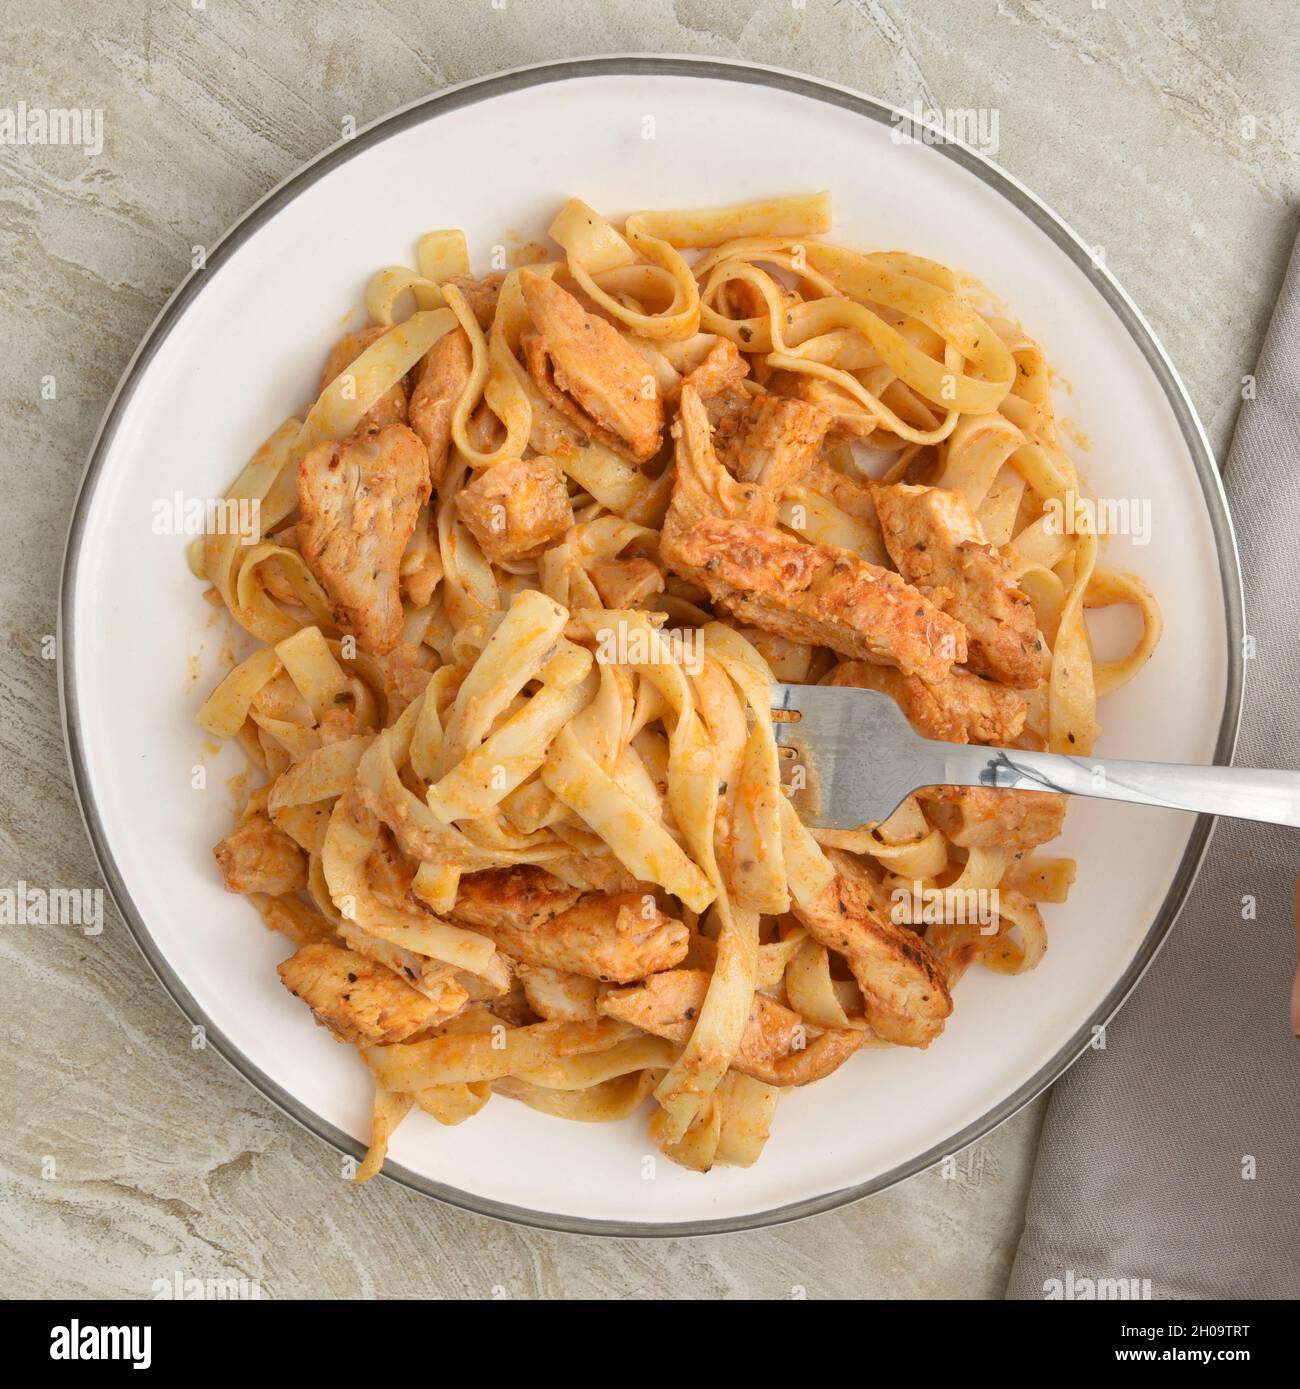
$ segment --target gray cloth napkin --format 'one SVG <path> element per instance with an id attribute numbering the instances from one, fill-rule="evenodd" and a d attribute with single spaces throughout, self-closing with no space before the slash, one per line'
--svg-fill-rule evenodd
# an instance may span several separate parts
<path id="1" fill-rule="evenodd" d="M 1105 1051 L 1089 1051 L 1056 1085 L 1046 1117 L 1023 1233 L 1006 1296 L 1020 1298 L 1087 1294 L 1082 1279 L 1138 1279 L 1134 1291 L 1154 1297 L 1294 1298 L 1300 1295 L 1300 1041 L 1293 1035 L 1288 1003 L 1297 962 L 1294 899 L 1300 864 L 1300 831 L 1225 820 L 1218 823 L 1197 881 L 1160 955 L 1107 1030 Z M 1256 399 L 1243 401 L 1225 477 L 1245 577 L 1246 631 L 1257 643 L 1248 665 L 1237 764 L 1300 770 L 1300 265 L 1300 247 L 1296 248 L 1256 372 Z M 1256 919 L 1242 920 L 1242 899 L 1255 898 Z"/>

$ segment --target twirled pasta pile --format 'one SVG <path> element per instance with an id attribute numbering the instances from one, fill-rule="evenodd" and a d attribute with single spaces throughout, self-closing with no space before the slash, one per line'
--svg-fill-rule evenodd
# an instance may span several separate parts
<path id="1" fill-rule="evenodd" d="M 279 974 L 339 1038 L 356 1044 L 376 1083 L 371 1144 L 359 1180 L 381 1167 L 392 1130 L 414 1106 L 451 1125 L 480 1110 L 495 1090 L 552 1115 L 589 1121 L 625 1118 L 653 1094 L 652 1141 L 673 1160 L 698 1170 L 758 1157 L 781 1089 L 825 1077 L 863 1045 L 927 1045 L 943 1028 L 956 978 L 974 961 L 1007 973 L 1032 968 L 1047 945 L 1038 903 L 1064 900 L 1074 864 L 1033 852 L 1061 828 L 1060 797 L 934 787 L 909 798 L 886 823 L 849 832 L 806 829 L 783 789 L 768 697 L 771 680 L 856 684 L 889 692 L 928 736 L 1085 752 L 1097 737 L 1096 699 L 1136 672 L 1159 637 L 1158 608 L 1137 579 L 1100 568 L 1090 526 L 1054 524 L 1079 491 L 1075 469 L 1057 441 L 1043 354 L 1016 326 L 977 309 L 951 270 L 910 253 L 865 254 L 825 244 L 831 201 L 824 193 L 710 211 L 634 213 L 618 228 L 574 199 L 549 228 L 564 257 L 474 279 L 460 232 L 433 232 L 419 243 L 418 269 L 381 269 L 366 292 L 371 325 L 332 350 L 315 404 L 274 432 L 236 480 L 228 498 L 258 505 L 259 534 L 207 534 L 190 555 L 211 596 L 261 645 L 223 680 L 198 715 L 205 730 L 238 741 L 264 777 L 216 854 L 224 874 L 295 947 Z M 1144 635 L 1124 660 L 1094 661 L 1083 613 L 1118 602 L 1137 605 Z M 996 903 L 990 921 L 965 916 L 972 889 Z"/>

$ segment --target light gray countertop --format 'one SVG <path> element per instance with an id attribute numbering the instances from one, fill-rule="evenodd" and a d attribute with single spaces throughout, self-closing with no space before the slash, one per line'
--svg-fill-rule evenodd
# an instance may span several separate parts
<path id="1" fill-rule="evenodd" d="M 284 2 L 6 0 L 0 105 L 103 108 L 104 150 L 0 147 L 0 429 L 0 603 L 6 647 L 0 674 L 0 885 L 92 886 L 100 882 L 70 787 L 58 714 L 56 666 L 42 640 L 55 630 L 60 555 L 73 496 L 100 416 L 133 349 L 189 265 L 191 245 L 209 245 L 265 191 L 338 138 L 346 116 L 360 125 L 444 86 L 515 65 L 587 54 L 636 51 L 721 55 L 803 70 L 905 106 L 996 110 L 1000 161 L 1096 246 L 1165 342 L 1221 456 L 1295 236 L 1300 178 L 1300 14 L 1283 0 L 805 0 L 504 0 Z M 336 1156 L 259 1096 L 210 1051 L 191 1050 L 188 1029 L 110 908 L 104 934 L 92 940 L 68 928 L 0 926 L 0 1279 L 8 1296 L 148 1296 L 157 1278 L 254 1279 L 265 1296 L 753 1297 L 1000 1296 L 1015 1248 L 1044 1100 L 1033 1104 L 959 1160 L 954 1178 L 933 1171 L 851 1208 L 761 1233 L 676 1241 L 607 1241 L 518 1229 L 456 1211 L 380 1180 L 357 1192 L 341 1186 Z"/>

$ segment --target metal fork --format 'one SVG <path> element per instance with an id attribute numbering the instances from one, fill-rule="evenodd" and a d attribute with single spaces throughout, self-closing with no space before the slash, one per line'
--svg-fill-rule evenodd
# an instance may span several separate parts
<path id="1" fill-rule="evenodd" d="M 806 823 L 814 827 L 846 829 L 883 822 L 911 792 L 931 784 L 1057 792 L 1300 827 L 1300 772 L 1106 759 L 933 741 L 917 735 L 891 696 L 864 688 L 776 684 L 771 688 L 774 728 L 786 772 L 802 768 L 802 775 L 782 776 L 794 789 L 790 799 Z"/>

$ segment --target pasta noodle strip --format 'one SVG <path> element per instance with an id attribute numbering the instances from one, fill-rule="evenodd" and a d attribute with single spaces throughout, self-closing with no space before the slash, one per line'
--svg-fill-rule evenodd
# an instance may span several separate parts
<path id="1" fill-rule="evenodd" d="M 660 210 L 639 213 L 636 218 L 646 231 L 681 249 L 711 247 L 745 238 L 787 239 L 820 234 L 830 229 L 832 200 L 829 191 L 820 191 L 813 194 L 753 201 L 718 208 L 688 211 Z"/>
<path id="2" fill-rule="evenodd" d="M 590 701 L 597 687 L 594 674 L 567 688 L 546 686 L 528 700 L 524 708 L 503 724 L 430 789 L 427 800 L 434 815 L 448 823 L 462 819 L 477 819 L 487 814 L 544 762 L 552 740 Z"/>
<path id="3" fill-rule="evenodd" d="M 923 323 L 979 369 L 980 376 L 962 375 L 950 383 L 951 394 L 945 394 L 944 382 L 927 372 L 915 377 L 907 368 L 917 365 L 908 354 L 900 354 L 895 330 L 878 335 L 865 331 L 882 358 L 905 381 L 933 401 L 950 401 L 962 414 L 982 414 L 997 408 L 1010 390 L 1017 374 L 1013 357 L 994 329 L 955 293 L 955 285 L 937 285 L 932 277 L 912 273 L 922 264 L 917 258 L 875 257 L 813 241 L 806 249 L 807 261 L 860 306 L 870 303 L 892 308 Z M 927 388 L 927 379 L 935 382 L 939 389 Z"/>
<path id="4" fill-rule="evenodd" d="M 949 437 L 944 468 L 934 484 L 958 492 L 967 498 L 973 510 L 979 510 L 1003 466 L 1027 440 L 1022 432 L 1000 414 L 993 413 L 964 417 Z"/>
<path id="5" fill-rule="evenodd" d="M 472 357 L 471 377 L 452 411 L 451 436 L 460 454 L 473 468 L 487 468 L 498 462 L 521 456 L 528 444 L 532 423 L 532 410 L 506 333 L 493 331 L 489 342 L 460 289 L 448 285 L 444 291 L 449 305 L 470 342 Z M 504 437 L 499 445 L 487 451 L 476 448 L 468 432 L 469 416 L 482 397 L 504 427 Z M 511 297 L 523 298 L 518 288 L 518 271 L 513 271 L 498 296 L 497 316 L 512 314 Z"/>
<path id="6" fill-rule="evenodd" d="M 1102 608 L 1118 604 L 1132 604 L 1138 608 L 1143 624 L 1142 634 L 1130 652 L 1125 657 L 1103 661 L 1094 661 L 1094 685 L 1097 697 L 1104 696 L 1131 680 L 1152 655 L 1163 633 L 1163 621 L 1158 604 L 1148 588 L 1136 576 L 1100 568 L 1094 568 L 1084 595 L 1084 609 Z"/>
<path id="7" fill-rule="evenodd" d="M 463 231 L 459 229 L 440 229 L 425 233 L 417 244 L 417 265 L 422 276 L 440 285 L 455 276 L 467 275 L 470 269 L 467 242 Z"/>
<path id="8" fill-rule="evenodd" d="M 693 909 L 701 912 L 716 895 L 708 879 L 661 825 L 626 793 L 580 746 L 571 728 L 564 728 L 555 739 L 542 770 L 542 780 L 559 801 L 568 806 L 606 842 L 617 858 L 638 880 L 658 883 Z"/>
<path id="9" fill-rule="evenodd" d="M 253 558 L 252 549 L 237 531 L 229 527 L 207 533 L 203 538 L 203 575 L 213 584 L 234 619 L 260 640 L 273 642 L 291 633 L 297 625 L 267 596 L 259 583 L 253 582 L 241 590 L 240 580 L 247 572 L 251 581 L 257 565 L 271 554 L 265 551 Z M 258 507 L 259 529 L 262 535 L 279 522 L 297 500 L 294 494 L 275 516 L 265 502 L 278 478 L 285 472 L 302 425 L 295 417 L 286 420 L 260 447 L 226 494 L 226 503 L 252 502 Z"/>
<path id="10" fill-rule="evenodd" d="M 663 1109 L 651 1119 L 650 1133 L 665 1149 L 679 1142 L 724 1077 L 741 1039 L 752 1006 L 758 967 L 758 913 L 733 906 L 724 891 L 719 894 L 715 908 L 720 924 L 716 962 L 691 1036 L 679 1058 L 655 1088 L 655 1095 Z"/>
<path id="11" fill-rule="evenodd" d="M 353 433 L 375 402 L 418 362 L 441 336 L 458 326 L 455 315 L 446 308 L 417 312 L 368 347 L 324 389 L 306 417 L 292 450 L 291 462 L 296 466 L 298 458 L 320 442 L 342 439 Z"/>
<path id="12" fill-rule="evenodd" d="M 254 699 L 259 692 L 283 667 L 281 659 L 274 648 L 261 648 L 233 669 L 220 683 L 201 708 L 196 721 L 211 733 L 223 738 L 233 737 L 243 727 Z"/>
<path id="13" fill-rule="evenodd" d="M 849 1018 L 837 993 L 830 971 L 830 957 L 826 947 L 813 939 L 804 939 L 785 969 L 784 982 L 788 1000 L 806 1021 L 825 1028 L 864 1028 L 866 1023 L 860 1018 Z"/>
<path id="14" fill-rule="evenodd" d="M 268 799 L 268 811 L 273 816 L 284 808 L 332 800 L 344 794 L 352 785 L 362 756 L 374 739 L 370 734 L 341 740 L 316 749 L 281 775 L 271 789 Z"/>
<path id="15" fill-rule="evenodd" d="M 596 1082 L 583 1089 L 573 1090 L 548 1089 L 511 1077 L 496 1082 L 494 1088 L 499 1092 L 521 1101 L 531 1108 L 556 1117 L 590 1123 L 612 1122 L 628 1118 L 641 1106 L 661 1073 L 662 1068 L 636 1071 L 609 1080 Z M 661 1049 L 670 1053 L 676 1050 L 664 1042 Z"/>
<path id="16" fill-rule="evenodd" d="M 1084 601 L 1096 562 L 1097 540 L 1094 534 L 1079 535 L 1074 555 L 1074 576 L 1063 606 L 1054 642 L 1048 682 L 1048 750 L 1059 752 L 1085 753 L 1090 751 L 1100 731 L 1096 721 L 1096 689 L 1090 640 L 1084 617 Z"/>
<path id="17" fill-rule="evenodd" d="M 352 689 L 348 678 L 334 657 L 317 627 L 305 627 L 276 645 L 275 650 L 290 678 L 309 706 L 316 721 L 320 722 L 326 713 L 352 698 Z"/>
<path id="18" fill-rule="evenodd" d="M 667 1069 L 680 1049 L 665 1039 L 645 1034 L 639 1034 L 617 1042 L 606 1050 L 548 1059 L 536 1065 L 516 1066 L 511 1076 L 535 1087 L 552 1091 L 584 1089 L 645 1069 Z"/>
<path id="19" fill-rule="evenodd" d="M 663 269 L 673 287 L 673 298 L 662 312 L 649 314 L 627 306 L 596 283 L 594 265 L 606 270 L 617 268 L 609 263 L 616 233 L 598 213 L 573 199 L 549 229 L 551 237 L 566 250 L 568 270 L 585 294 L 614 320 L 640 336 L 653 341 L 686 339 L 697 333 L 700 322 L 699 290 L 690 267 L 669 242 L 654 235 L 646 226 L 647 213 L 627 217 L 625 244 L 644 260 Z"/>
<path id="20" fill-rule="evenodd" d="M 364 1048 L 363 1055 L 380 1088 L 401 1093 L 423 1090 L 429 1086 L 497 1080 L 515 1073 L 545 1066 L 558 1057 L 605 1051 L 629 1034 L 625 1025 L 606 1018 L 595 1022 L 565 1023 L 544 1022 L 520 1028 L 501 1027 L 489 1032 L 441 1036 L 425 1041 Z"/>
<path id="21" fill-rule="evenodd" d="M 731 889 L 738 906 L 771 914 L 784 914 L 791 906 L 785 870 L 779 806 L 785 800 L 771 716 L 771 672 L 757 651 L 735 630 L 719 623 L 709 623 L 701 633 L 712 658 L 717 660 L 746 699 L 753 724 L 745 748 L 733 819 L 732 877 Z"/>
<path id="22" fill-rule="evenodd" d="M 485 559 L 475 540 L 459 518 L 454 499 L 465 478 L 468 466 L 454 454 L 455 461 L 445 477 L 438 499 L 436 525 L 444 575 L 440 591 L 444 617 L 451 627 L 449 657 L 468 664 L 486 642 L 490 628 L 500 609 L 500 588 L 491 566 Z"/>
<path id="23" fill-rule="evenodd" d="M 331 818 L 321 861 L 330 896 L 341 916 L 367 933 L 417 954 L 439 959 L 476 974 L 483 974 L 491 966 L 496 947 L 488 938 L 414 911 L 399 911 L 378 901 L 366 882 L 365 863 L 378 841 L 378 820 L 363 809 L 352 793 L 337 800 Z"/>
<path id="24" fill-rule="evenodd" d="M 568 619 L 568 612 L 546 596 L 531 589 L 518 595 L 463 681 L 453 703 L 435 763 L 434 776 L 439 780 L 480 743 L 498 716 L 530 680 L 538 674 L 554 650 Z"/>
<path id="25" fill-rule="evenodd" d="M 388 266 L 376 272 L 368 283 L 364 299 L 367 311 L 375 324 L 390 326 L 394 325 L 394 308 L 402 293 L 410 292 L 417 310 L 422 311 L 445 308 L 447 303 L 438 284 L 420 273 L 404 266 Z"/>
<path id="26" fill-rule="evenodd" d="M 389 827 L 404 852 L 423 863 L 469 872 L 522 863 L 537 863 L 563 854 L 563 848 L 549 843 L 509 845 L 500 843 L 486 847 L 435 817 L 426 804 L 405 785 L 397 768 L 407 760 L 414 729 L 428 697 L 428 690 L 408 707 L 397 721 L 375 738 L 358 767 L 357 789 L 366 807 Z M 430 888 L 438 880 L 426 873 L 422 884 Z"/>
<path id="27" fill-rule="evenodd" d="M 366 309 L 376 324 L 392 326 L 394 305 L 403 292 L 410 291 L 417 310 L 435 310 L 447 306 L 440 286 L 453 276 L 469 274 L 467 243 L 460 229 L 428 232 L 420 239 L 417 249 L 418 271 L 402 266 L 390 266 L 377 271 L 368 284 L 365 296 Z"/>

